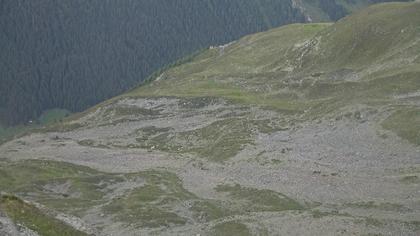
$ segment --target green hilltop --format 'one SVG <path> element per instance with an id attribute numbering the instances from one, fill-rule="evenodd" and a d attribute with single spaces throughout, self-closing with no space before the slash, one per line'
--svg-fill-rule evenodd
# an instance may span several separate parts
<path id="1" fill-rule="evenodd" d="M 211 48 L 196 56 L 189 62 L 166 70 L 154 81 L 129 92 L 121 97 L 157 97 L 164 96 L 187 97 L 221 97 L 237 102 L 261 106 L 283 111 L 302 114 L 302 118 L 315 119 L 335 111 L 342 107 L 357 104 L 365 104 L 379 106 L 383 105 L 407 112 L 419 109 L 412 105 L 410 98 L 417 97 L 420 87 L 420 15 L 420 3 L 387 3 L 373 6 L 343 19 L 334 24 L 327 23 L 317 24 L 294 24 L 245 37 L 228 45 Z M 397 124 L 384 126 L 394 129 L 399 134 L 416 143 L 420 143 L 418 135 L 409 135 Z M 412 126 L 418 125 L 418 119 L 408 119 Z"/>

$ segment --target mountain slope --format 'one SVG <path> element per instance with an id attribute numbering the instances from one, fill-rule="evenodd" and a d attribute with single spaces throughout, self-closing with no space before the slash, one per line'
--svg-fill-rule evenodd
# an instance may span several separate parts
<path id="1" fill-rule="evenodd" d="M 371 4 L 385 2 L 397 2 L 390 0 L 370 0 L 366 1 L 362 0 L 295 0 L 294 3 L 299 6 L 301 6 L 302 10 L 309 20 L 317 22 L 322 21 L 335 21 L 341 18 L 349 13 L 359 10 Z M 398 1 L 401 2 L 410 2 L 408 1 Z"/>
<path id="2" fill-rule="evenodd" d="M 418 4 L 406 4 L 390 3 L 372 7 L 344 19 L 331 26 L 327 24 L 293 25 L 243 38 L 228 47 L 211 49 L 197 57 L 194 61 L 164 72 L 158 81 L 133 91 L 127 96 L 219 96 L 258 105 L 306 113 L 310 116 L 319 112 L 325 112 L 354 103 L 397 105 L 409 104 L 411 102 L 396 98 L 413 97 L 417 94 L 419 85 L 419 61 L 420 35 L 418 9 Z"/>
<path id="3" fill-rule="evenodd" d="M 265 0 L 261 2 L 261 12 L 252 10 L 260 8 L 256 1 L 189 1 L 126 1 L 122 2 L 110 1 L 89 1 L 81 0 L 69 2 L 59 2 L 47 0 L 35 1 L 1 1 L 1 26 L 2 32 L 0 40 L 6 51 L 1 56 L 1 76 L 0 120 L 7 124 L 14 124 L 38 117 L 44 109 L 63 108 L 73 111 L 80 110 L 119 93 L 137 84 L 155 70 L 164 65 L 196 50 L 210 45 L 227 42 L 245 34 L 266 29 L 269 27 L 296 21 L 302 21 L 303 17 L 291 5 L 288 1 L 280 2 Z M 278 10 L 282 15 L 274 15 Z"/>
<path id="4" fill-rule="evenodd" d="M 419 69 L 420 3 L 388 3 L 370 7 L 335 23 L 294 24 L 247 36 L 228 45 L 209 48 L 182 64 L 171 67 L 156 76 L 155 80 L 58 123 L 0 146 L 0 189 L 55 212 L 58 218 L 80 230 L 105 235 L 183 235 L 187 234 L 216 235 L 370 235 L 374 234 L 417 235 L 420 229 L 419 187 L 420 171 L 419 155 L 420 151 L 420 73 Z"/>
<path id="5" fill-rule="evenodd" d="M 318 20 L 338 19 L 352 10 L 352 6 L 368 5 L 369 1 L 357 1 L 353 3 L 346 1 L 316 1 L 315 6 L 313 1 L 248 0 L 174 1 L 162 0 L 122 1 L 92 1 L 80 0 L 68 2 L 60 2 L 49 0 L 23 1 L 6 0 L 0 3 L 0 42 L 5 51 L 0 55 L 1 62 L 0 69 L 0 123 L 4 125 L 13 125 L 37 119 L 44 111 L 57 108 L 79 111 L 133 87 L 146 78 L 155 70 L 197 50 L 212 45 L 223 44 L 248 34 L 293 22 L 302 22 L 309 19 L 313 14 L 325 15 Z M 306 12 L 308 7 L 313 10 Z"/>

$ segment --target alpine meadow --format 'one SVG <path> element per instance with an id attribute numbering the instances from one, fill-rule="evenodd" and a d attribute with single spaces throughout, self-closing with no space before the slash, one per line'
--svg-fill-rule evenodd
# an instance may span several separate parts
<path id="1" fill-rule="evenodd" d="M 352 0 L 195 0 L 60 1 L 46 0 L 0 0 L 0 42 L 4 51 L 0 54 L 0 118 L 3 126 L 0 130 L 0 229 L 1 236 L 112 235 L 130 236 L 139 235 L 248 236 L 293 235 L 420 235 L 420 1 L 393 2 Z"/>

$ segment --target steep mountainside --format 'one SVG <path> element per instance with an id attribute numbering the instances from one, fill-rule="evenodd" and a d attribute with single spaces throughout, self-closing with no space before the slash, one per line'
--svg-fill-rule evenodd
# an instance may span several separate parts
<path id="1" fill-rule="evenodd" d="M 3 192 L 0 201 L 0 224 L 11 230 L 32 230 L 43 234 L 50 228 L 55 231 L 65 224 L 70 235 L 90 234 L 103 235 L 391 235 L 418 235 L 420 231 L 420 16 L 420 3 L 387 3 L 369 7 L 335 23 L 294 24 L 247 36 L 225 46 L 213 47 L 191 58 L 188 62 L 168 68 L 148 83 L 67 119 L 0 146 L 0 188 Z"/>
<path id="2" fill-rule="evenodd" d="M 177 0 L 150 0 L 130 1 L 96 0 L 91 1 L 83 0 L 65 1 L 43 0 L 28 1 L 24 0 L 1 0 L 0 5 L 0 43 L 4 51 L 0 54 L 0 125 L 13 125 L 35 119 L 45 110 L 57 108 L 79 111 L 106 99 L 136 85 L 157 69 L 193 51 L 213 45 L 223 44 L 248 34 L 293 22 L 302 22 L 309 19 L 320 20 L 338 19 L 351 11 L 353 7 L 367 5 L 370 1 L 330 1 L 254 0 L 221 0 L 199 1 Z"/>

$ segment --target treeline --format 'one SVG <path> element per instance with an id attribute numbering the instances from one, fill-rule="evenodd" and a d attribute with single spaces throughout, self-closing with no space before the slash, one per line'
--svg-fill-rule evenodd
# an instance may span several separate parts
<path id="1" fill-rule="evenodd" d="M 2 51 L 0 57 L 0 124 L 13 125 L 36 118 L 45 110 L 53 108 L 62 108 L 72 111 L 80 111 L 103 100 L 116 95 L 132 87 L 150 76 L 154 71 L 188 54 L 211 45 L 223 44 L 247 34 L 294 22 L 302 22 L 306 19 L 300 8 L 294 6 L 292 0 L 67 0 L 0 0 L 0 42 Z M 333 7 L 328 11 L 334 11 Z"/>
<path id="2" fill-rule="evenodd" d="M 49 0 L 0 0 L 0 42 L 2 50 L 0 57 L 0 119 L 3 124 L 15 124 L 36 118 L 44 110 L 52 108 L 65 108 L 72 111 L 78 111 L 124 91 L 146 78 L 155 70 L 173 61 L 198 49 L 215 44 L 223 44 L 246 34 L 263 30 L 286 23 L 304 21 L 302 14 L 291 6 L 290 1 L 263 0 L 132 0 L 73 0 L 69 1 Z"/>

